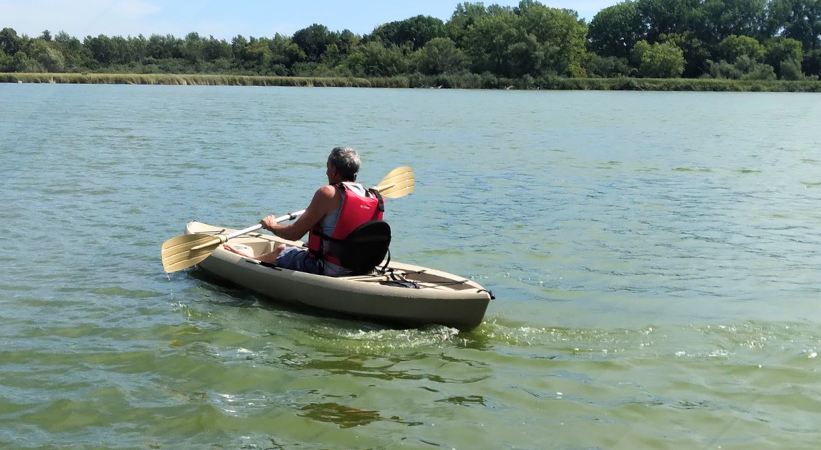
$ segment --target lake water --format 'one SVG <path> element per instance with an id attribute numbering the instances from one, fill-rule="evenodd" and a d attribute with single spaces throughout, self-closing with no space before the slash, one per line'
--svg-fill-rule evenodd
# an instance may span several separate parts
<path id="1" fill-rule="evenodd" d="M 0 85 L 0 183 L 4 201 L 0 216 L 0 447 L 211 448 L 510 448 L 816 448 L 821 438 L 821 98 L 818 94 L 482 91 L 135 86 L 14 85 Z M 324 178 L 324 161 L 331 147 L 353 145 L 363 156 L 362 182 L 374 183 L 395 166 L 410 164 L 416 172 L 416 193 L 386 205 L 394 231 L 393 258 L 470 276 L 496 293 L 481 327 L 465 333 L 439 326 L 398 331 L 362 321 L 314 316 L 275 305 L 235 287 L 218 285 L 194 271 L 163 274 L 159 246 L 193 219 L 234 227 L 253 225 L 264 215 L 301 209 Z"/>

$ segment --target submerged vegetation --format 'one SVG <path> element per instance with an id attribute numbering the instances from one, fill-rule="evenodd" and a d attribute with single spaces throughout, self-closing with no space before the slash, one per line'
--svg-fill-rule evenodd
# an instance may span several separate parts
<path id="1" fill-rule="evenodd" d="M 627 0 L 600 11 L 588 24 L 573 10 L 552 8 L 533 0 L 522 0 L 516 8 L 467 2 L 459 4 L 448 21 L 422 15 L 380 25 L 363 37 L 346 30 L 338 32 L 316 23 L 289 36 L 251 37 L 237 36 L 229 41 L 190 33 L 182 39 L 174 36 L 87 36 L 82 40 L 62 32 L 53 37 L 48 30 L 38 37 L 19 36 L 13 28 L 2 28 L 0 41 L 0 81 L 21 82 L 323 86 L 558 89 L 749 90 L 818 91 L 821 72 L 821 0 Z"/>

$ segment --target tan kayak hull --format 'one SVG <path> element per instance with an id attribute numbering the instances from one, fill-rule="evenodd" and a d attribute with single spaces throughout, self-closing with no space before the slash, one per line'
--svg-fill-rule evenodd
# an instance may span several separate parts
<path id="1" fill-rule="evenodd" d="M 328 277 L 262 265 L 255 259 L 241 256 L 220 246 L 206 259 L 198 264 L 202 270 L 274 300 L 318 309 L 324 311 L 396 324 L 412 326 L 439 324 L 469 330 L 481 324 L 491 297 L 490 293 L 474 281 L 445 272 L 413 265 L 391 262 L 389 267 L 394 273 L 351 277 Z M 265 234 L 256 233 L 232 239 L 228 244 L 248 250 L 256 254 L 269 251 L 278 243 L 299 244 Z M 229 233 L 233 230 L 191 221 L 186 228 L 186 234 L 208 234 Z"/>

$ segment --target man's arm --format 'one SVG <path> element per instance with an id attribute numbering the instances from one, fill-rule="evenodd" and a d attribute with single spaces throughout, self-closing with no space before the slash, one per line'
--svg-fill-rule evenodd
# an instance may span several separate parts
<path id="1" fill-rule="evenodd" d="M 276 235 L 289 240 L 297 240 L 301 238 L 320 221 L 324 216 L 337 208 L 339 202 L 338 195 L 335 188 L 329 184 L 318 189 L 315 193 L 309 205 L 301 216 L 294 222 L 288 225 L 276 223 L 274 216 L 267 216 L 260 222 L 264 227 L 272 232 Z"/>

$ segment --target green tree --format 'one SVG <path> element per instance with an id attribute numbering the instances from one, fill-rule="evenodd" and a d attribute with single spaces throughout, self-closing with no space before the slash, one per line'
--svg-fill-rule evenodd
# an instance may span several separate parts
<path id="1" fill-rule="evenodd" d="M 99 65 L 108 65 L 113 61 L 114 55 L 114 47 L 109 37 L 108 37 L 101 34 L 96 37 L 88 36 L 84 39 L 83 45 L 89 50 L 92 58 Z"/>
<path id="2" fill-rule="evenodd" d="M 545 66 L 546 53 L 544 48 L 532 34 L 522 34 L 507 48 L 508 62 L 506 72 L 507 76 L 518 78 L 529 76 L 538 75 L 542 73 Z"/>
<path id="3" fill-rule="evenodd" d="M 28 51 L 32 60 L 36 61 L 46 72 L 62 72 L 65 67 L 65 59 L 62 53 L 58 50 L 49 45 L 48 41 L 41 39 L 36 39 L 31 42 Z"/>
<path id="4" fill-rule="evenodd" d="M 314 62 L 318 62 L 329 47 L 335 40 L 331 33 L 326 26 L 318 24 L 314 24 L 298 31 L 293 35 L 292 40 L 302 49 L 306 56 L 308 61 Z"/>
<path id="5" fill-rule="evenodd" d="M 468 31 L 479 18 L 489 15 L 488 11 L 485 7 L 483 3 L 467 2 L 457 4 L 455 10 L 450 19 L 445 26 L 447 34 L 460 48 L 465 48 L 465 38 Z"/>
<path id="6" fill-rule="evenodd" d="M 91 58 L 89 51 L 85 48 L 80 40 L 61 31 L 54 38 L 53 45 L 60 50 L 64 57 L 66 70 L 75 71 L 86 68 Z"/>
<path id="7" fill-rule="evenodd" d="M 259 72 L 270 66 L 273 58 L 273 52 L 272 52 L 268 41 L 264 39 L 257 39 L 252 37 L 246 47 L 245 58 L 246 68 L 256 68 Z"/>
<path id="8" fill-rule="evenodd" d="M 0 48 L 0 72 L 9 72 L 13 71 L 13 58 Z"/>
<path id="9" fill-rule="evenodd" d="M 818 48 L 805 53 L 802 65 L 804 72 L 808 75 L 816 77 L 821 78 L 821 48 Z"/>
<path id="10" fill-rule="evenodd" d="M 719 42 L 731 35 L 761 36 L 765 22 L 765 12 L 768 0 L 705 0 L 701 7 L 702 15 L 701 23 L 702 37 L 706 42 L 713 43 Z"/>
<path id="11" fill-rule="evenodd" d="M 21 48 L 22 44 L 21 39 L 17 34 L 15 30 L 7 27 L 0 30 L 0 50 L 4 51 L 7 54 L 12 56 L 18 52 Z"/>
<path id="12" fill-rule="evenodd" d="M 12 72 L 38 72 L 42 71 L 42 67 L 35 61 L 29 58 L 25 51 L 19 49 L 12 57 Z"/>
<path id="13" fill-rule="evenodd" d="M 234 72 L 254 74 L 282 74 L 394 76 L 416 71 L 430 75 L 471 70 L 481 86 L 496 86 L 496 80 L 520 79 L 522 86 L 534 85 L 534 80 L 546 76 L 620 76 L 638 74 L 645 77 L 710 76 L 741 79 L 802 79 L 801 67 L 810 76 L 821 76 L 821 0 L 624 0 L 598 12 L 588 27 L 575 11 L 548 7 L 536 0 L 520 0 L 516 7 L 467 2 L 458 4 L 448 22 L 422 15 L 380 25 L 363 38 L 349 31 L 333 32 L 318 23 L 297 31 L 292 37 L 276 35 L 272 38 L 236 37 L 229 42 L 191 33 L 180 39 L 171 35 L 146 37 L 88 36 L 82 41 L 61 32 L 54 36 L 46 29 L 37 39 L 19 35 L 11 28 L 0 29 L 0 70 L 33 71 L 65 71 Z"/>
<path id="14" fill-rule="evenodd" d="M 735 63 L 740 56 L 746 56 L 755 61 L 761 61 L 764 56 L 764 46 L 755 39 L 748 36 L 730 35 L 721 41 L 718 46 L 720 56 L 725 60 L 731 63 Z"/>
<path id="15" fill-rule="evenodd" d="M 232 40 L 231 47 L 231 51 L 234 58 L 235 62 L 238 67 L 244 67 L 247 56 L 247 51 L 248 41 L 245 37 L 241 35 L 236 35 Z"/>
<path id="16" fill-rule="evenodd" d="M 123 52 L 127 54 L 123 59 L 124 61 L 132 63 L 136 66 L 142 65 L 148 56 L 148 40 L 141 34 L 135 37 L 131 37 L 126 40 L 124 45 Z"/>
<path id="17" fill-rule="evenodd" d="M 650 43 L 658 42 L 663 35 L 685 33 L 692 30 L 694 25 L 700 22 L 700 12 L 698 8 L 702 0 L 636 0 L 636 6 L 642 19 L 644 36 L 638 36 Z"/>
<path id="18" fill-rule="evenodd" d="M 650 44 L 645 41 L 639 41 L 634 48 L 634 57 L 639 63 L 639 74 L 644 77 L 659 78 L 673 78 L 681 76 L 684 70 L 684 58 L 683 51 L 678 47 L 671 43 L 658 43 Z"/>
<path id="19" fill-rule="evenodd" d="M 127 39 L 121 36 L 115 36 L 110 38 L 111 57 L 110 62 L 114 64 L 120 64 L 124 65 L 140 59 L 142 55 L 139 50 L 139 45 L 135 46 L 131 45 L 136 41 L 133 39 Z"/>
<path id="20" fill-rule="evenodd" d="M 349 30 L 345 30 L 341 32 L 334 32 L 330 33 L 330 39 L 329 44 L 319 60 L 325 67 L 331 68 L 342 63 L 345 59 L 359 43 L 359 38 Z"/>
<path id="21" fill-rule="evenodd" d="M 575 11 L 564 9 L 549 8 L 534 0 L 522 0 L 516 10 L 520 17 L 520 26 L 526 34 L 534 37 L 536 45 L 532 45 L 524 41 L 526 47 L 535 49 L 536 59 L 541 59 L 541 66 L 537 72 L 529 72 L 533 75 L 538 75 L 542 72 L 552 72 L 564 75 L 580 76 L 583 71 L 582 67 L 586 54 L 586 42 L 587 26 L 578 17 Z"/>
<path id="22" fill-rule="evenodd" d="M 765 44 L 765 54 L 764 61 L 775 69 L 775 71 L 779 78 L 785 78 L 784 75 L 792 79 L 795 75 L 795 67 L 800 68 L 803 57 L 802 44 L 798 41 L 793 39 L 780 37 L 768 40 Z"/>
<path id="23" fill-rule="evenodd" d="M 470 57 L 472 62 L 472 70 L 477 73 L 490 72 L 497 75 L 508 76 L 512 75 L 508 49 L 522 38 L 516 28 L 515 17 L 511 13 L 503 16 L 492 16 L 488 15 L 480 17 L 470 26 L 464 39 L 463 48 Z"/>
<path id="24" fill-rule="evenodd" d="M 421 48 L 432 39 L 446 36 L 445 24 L 440 19 L 428 16 L 419 15 L 414 17 L 400 21 L 396 21 L 381 25 L 375 29 L 368 39 L 375 39 L 380 40 L 387 45 L 392 44 L 398 47 L 409 46 L 415 51 Z"/>
<path id="25" fill-rule="evenodd" d="M 644 24 L 635 1 L 625 1 L 603 9 L 596 14 L 589 25 L 588 38 L 590 50 L 604 57 L 616 57 L 627 58 L 635 45 L 640 40 L 645 38 Z"/>
<path id="26" fill-rule="evenodd" d="M 184 59 L 193 64 L 199 63 L 205 60 L 205 56 L 204 52 L 205 44 L 204 40 L 195 32 L 187 34 L 182 44 L 182 55 Z"/>
<path id="27" fill-rule="evenodd" d="M 149 37 L 146 44 L 146 55 L 157 60 L 172 58 L 181 58 L 183 55 L 181 41 L 172 35 L 167 35 L 163 36 L 154 34 Z"/>
<path id="28" fill-rule="evenodd" d="M 464 35 L 462 47 L 472 60 L 472 70 L 477 73 L 488 72 L 505 77 L 538 76 L 550 73 L 564 75 L 580 75 L 583 71 L 583 64 L 586 54 L 585 36 L 587 28 L 572 11 L 549 8 L 536 1 L 523 0 L 516 9 L 497 9 L 491 14 L 477 16 Z"/>
<path id="29" fill-rule="evenodd" d="M 346 66 L 356 75 L 387 77 L 399 75 L 406 72 L 407 66 L 405 56 L 400 48 L 393 46 L 387 48 L 380 42 L 374 40 L 356 48 L 348 57 L 345 62 Z"/>
<path id="30" fill-rule="evenodd" d="M 767 26 L 771 36 L 778 36 L 790 38 L 801 42 L 804 50 L 811 50 L 821 48 L 821 0 L 771 0 L 767 17 Z"/>
<path id="31" fill-rule="evenodd" d="M 202 56 L 205 61 L 213 62 L 220 59 L 227 60 L 232 58 L 231 46 L 225 41 L 216 39 L 211 35 L 207 40 L 203 40 L 202 45 Z"/>
<path id="32" fill-rule="evenodd" d="M 343 58 L 350 54 L 360 43 L 360 38 L 355 34 L 349 30 L 345 29 L 340 33 L 335 34 L 335 44 L 339 52 L 340 57 Z"/>
<path id="33" fill-rule="evenodd" d="M 712 53 L 716 50 L 696 36 L 694 32 L 686 32 L 684 33 L 676 33 L 661 36 L 661 42 L 672 43 L 683 50 L 685 61 L 684 77 L 699 77 L 708 71 L 709 67 L 709 61 L 713 58 Z"/>
<path id="34" fill-rule="evenodd" d="M 418 58 L 417 67 L 420 72 L 425 74 L 432 75 L 453 72 L 458 72 L 466 69 L 468 62 L 466 55 L 462 52 L 450 38 L 439 37 L 428 41 L 425 45 L 418 53 Z"/>
<path id="35" fill-rule="evenodd" d="M 306 60 L 307 58 L 303 50 L 287 36 L 276 34 L 269 44 L 271 49 L 272 55 L 271 63 L 273 73 L 286 74 L 294 64 Z"/>

